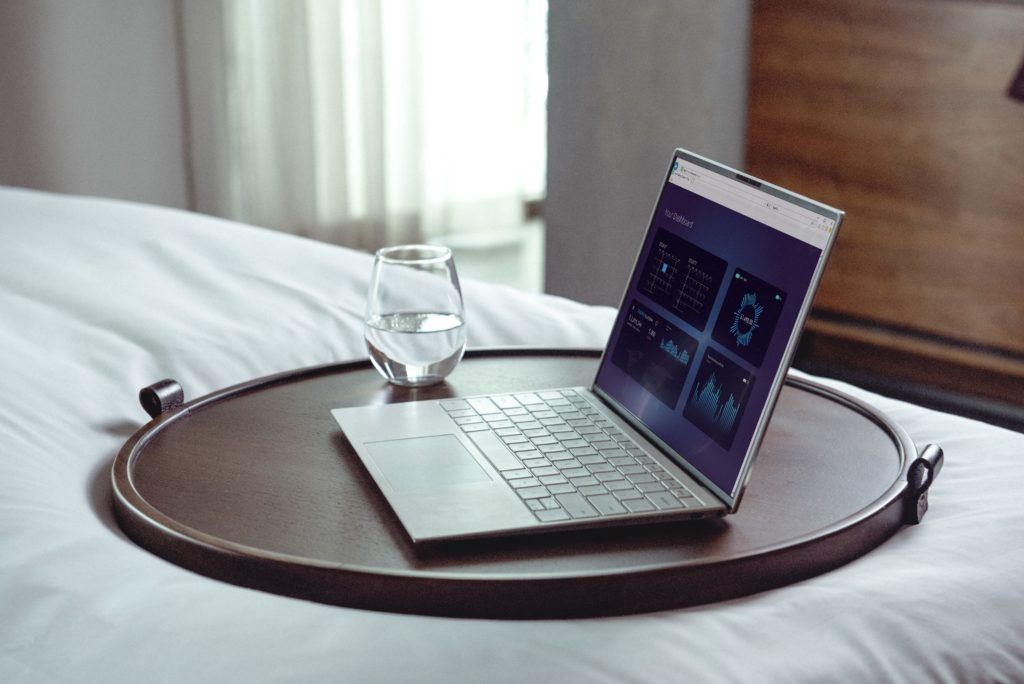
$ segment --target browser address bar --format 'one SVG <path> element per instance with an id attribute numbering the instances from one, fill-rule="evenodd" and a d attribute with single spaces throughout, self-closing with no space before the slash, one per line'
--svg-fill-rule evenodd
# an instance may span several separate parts
<path id="1" fill-rule="evenodd" d="M 767 195 L 753 196 L 749 193 L 757 190 L 746 191 L 745 189 L 738 190 L 734 187 L 730 186 L 729 182 L 713 175 L 694 173 L 694 185 L 699 185 L 715 189 L 735 199 L 751 205 L 760 209 L 766 209 L 780 214 L 788 218 L 807 224 L 813 224 L 812 218 L 793 208 L 785 206 Z"/>
<path id="2" fill-rule="evenodd" d="M 709 174 L 705 174 L 688 166 L 684 166 L 671 174 L 671 181 L 676 184 L 685 187 L 750 217 L 765 223 L 805 241 L 820 246 L 827 242 L 827 235 L 831 227 L 827 221 L 812 212 L 806 212 L 797 207 L 787 205 L 782 201 L 753 188 L 749 189 L 737 187 L 728 181 Z"/>

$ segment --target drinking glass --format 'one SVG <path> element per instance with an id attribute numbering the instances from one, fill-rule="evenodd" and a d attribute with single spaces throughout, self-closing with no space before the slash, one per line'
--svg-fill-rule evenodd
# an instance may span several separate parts
<path id="1" fill-rule="evenodd" d="M 372 363 L 389 382 L 404 386 L 423 386 L 440 382 L 456 367 L 463 355 L 466 339 L 463 299 L 451 250 L 445 247 L 428 245 L 402 245 L 377 250 L 370 281 L 365 321 L 365 340 Z"/>

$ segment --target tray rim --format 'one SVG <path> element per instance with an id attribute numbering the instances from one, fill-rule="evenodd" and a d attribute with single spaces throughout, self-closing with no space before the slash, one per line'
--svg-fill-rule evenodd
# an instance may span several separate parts
<path id="1" fill-rule="evenodd" d="M 751 548 L 737 555 L 713 561 L 660 562 L 647 565 L 589 571 L 555 571 L 514 573 L 460 573 L 432 570 L 424 571 L 373 567 L 360 564 L 332 562 L 268 550 L 224 539 L 180 523 L 150 504 L 132 482 L 131 469 L 145 447 L 159 432 L 199 410 L 223 400 L 282 384 L 340 372 L 373 368 L 369 359 L 360 359 L 305 367 L 259 377 L 203 395 L 151 420 L 136 431 L 120 449 L 110 470 L 118 521 L 125 515 L 135 519 L 131 524 L 145 524 L 185 542 L 232 556 L 257 556 L 262 560 L 351 573 L 437 581 L 474 582 L 524 582 L 577 579 L 639 574 L 743 560 L 812 543 L 845 530 L 901 501 L 907 486 L 906 477 L 910 454 L 915 453 L 913 442 L 905 430 L 874 407 L 840 391 L 809 379 L 787 376 L 784 384 L 835 402 L 869 419 L 885 432 L 896 448 L 900 464 L 897 476 L 881 495 L 866 506 L 831 524 L 790 540 Z M 601 351 L 589 348 L 489 347 L 466 350 L 466 358 L 517 356 L 568 356 L 599 357 Z"/>
<path id="2" fill-rule="evenodd" d="M 373 370 L 368 358 L 310 366 L 272 374 L 216 390 L 157 416 L 142 426 L 123 444 L 111 467 L 114 516 L 122 530 L 138 546 L 171 563 L 217 581 L 284 596 L 350 608 L 430 616 L 479 619 L 552 619 L 602 617 L 676 609 L 735 599 L 809 579 L 840 567 L 875 549 L 905 525 L 904 512 L 908 489 L 907 474 L 916 449 L 908 433 L 880 410 L 841 391 L 812 380 L 788 375 L 784 384 L 834 402 L 868 420 L 884 433 L 895 449 L 900 464 L 894 480 L 867 505 L 831 523 L 790 538 L 740 550 L 724 556 L 652 562 L 589 570 L 525 569 L 493 572 L 385 567 L 342 561 L 330 561 L 268 550 L 224 539 L 178 522 L 149 503 L 132 482 L 131 469 L 148 442 L 170 426 L 218 402 L 279 385 L 337 373 Z M 600 359 L 601 351 L 593 348 L 491 347 L 467 350 L 467 358 L 577 357 L 584 361 Z M 592 596 L 608 596 L 605 602 L 593 602 Z M 646 591 L 637 594 L 638 581 Z"/>

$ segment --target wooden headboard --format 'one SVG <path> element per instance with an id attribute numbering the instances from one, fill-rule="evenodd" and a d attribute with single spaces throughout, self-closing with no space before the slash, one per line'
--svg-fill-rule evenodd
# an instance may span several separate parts
<path id="1" fill-rule="evenodd" d="M 939 0 L 755 0 L 753 14 L 746 164 L 750 172 L 846 210 L 847 217 L 805 335 L 797 365 L 893 390 L 938 388 L 971 414 L 969 404 L 1024 404 L 1024 104 L 1007 93 L 1021 65 L 1024 30 L 1024 3 Z"/>

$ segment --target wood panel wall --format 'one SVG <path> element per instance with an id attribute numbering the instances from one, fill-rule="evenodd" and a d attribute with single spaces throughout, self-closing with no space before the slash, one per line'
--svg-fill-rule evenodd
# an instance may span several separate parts
<path id="1" fill-rule="evenodd" d="M 927 384 L 961 394 L 1024 404 L 1024 103 L 1008 97 L 1008 90 L 1024 59 L 1024 3 L 942 0 L 754 0 L 746 161 L 749 172 L 846 210 L 847 217 L 816 303 L 801 353 L 818 370 L 844 366 L 893 380 Z"/>

